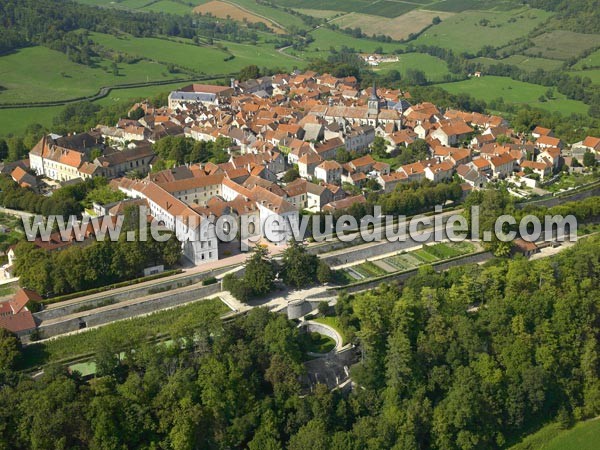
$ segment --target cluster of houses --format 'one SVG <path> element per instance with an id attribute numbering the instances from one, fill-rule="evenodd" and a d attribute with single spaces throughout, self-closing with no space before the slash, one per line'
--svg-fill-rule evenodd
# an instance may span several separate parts
<path id="1" fill-rule="evenodd" d="M 516 133 L 502 117 L 454 110 L 442 110 L 432 103 L 410 104 L 410 94 L 399 90 L 370 88 L 361 89 L 355 77 L 342 78 L 311 72 L 295 72 L 239 82 L 232 79 L 229 86 L 192 84 L 170 93 L 166 107 L 157 108 L 145 102 L 134 105 L 131 110 L 138 119 L 123 119 L 114 125 L 99 125 L 89 132 L 67 136 L 47 135 L 30 152 L 28 165 L 12 167 L 11 177 L 26 187 L 37 180 L 30 173 L 59 182 L 102 176 L 112 179 L 110 186 L 124 192 L 134 204 L 147 206 L 150 214 L 176 233 L 181 240 L 185 256 L 195 264 L 213 261 L 223 256 L 210 219 L 227 214 L 256 221 L 262 227 L 273 216 L 283 219 L 276 233 L 285 243 L 302 210 L 335 212 L 365 200 L 365 196 L 356 194 L 369 185 L 387 193 L 394 191 L 399 184 L 427 180 L 437 183 L 459 178 L 465 192 L 485 187 L 491 181 L 507 179 L 532 187 L 556 173 L 564 165 L 574 165 L 587 150 L 600 155 L 600 139 L 590 137 L 568 149 L 550 130 L 537 127 L 529 137 Z M 156 158 L 151 144 L 166 136 L 183 136 L 200 141 L 230 140 L 230 159 L 225 164 L 199 163 L 150 172 Z M 376 137 L 382 139 L 391 158 L 418 140 L 424 141 L 429 153 L 427 158 L 394 168 L 370 151 Z M 114 216 L 122 213 L 123 205 L 96 205 L 97 212 Z M 293 167 L 297 167 L 299 178 L 291 180 L 283 176 Z M 260 234 L 258 227 L 249 234 Z"/>

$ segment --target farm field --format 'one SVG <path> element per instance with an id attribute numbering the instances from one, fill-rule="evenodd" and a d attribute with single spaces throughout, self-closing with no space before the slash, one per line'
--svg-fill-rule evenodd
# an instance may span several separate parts
<path id="1" fill-rule="evenodd" d="M 596 50 L 596 51 L 592 53 L 588 56 L 578 61 L 572 68 L 578 70 L 588 68 L 600 68 L 600 50 Z"/>
<path id="2" fill-rule="evenodd" d="M 527 8 L 522 8 L 517 10 L 505 11 L 469 11 L 452 16 L 427 30 L 411 43 L 418 45 L 432 45 L 451 49 L 457 52 L 468 52 L 475 53 L 486 45 L 496 47 L 501 46 L 519 37 L 525 36 L 538 25 L 552 15 L 545 11 Z M 482 25 L 488 20 L 487 26 Z"/>
<path id="3" fill-rule="evenodd" d="M 587 49 L 594 47 L 600 46 L 600 35 L 578 33 L 569 31 L 559 30 L 555 30 L 543 34 L 532 39 L 534 46 L 528 49 L 525 54 L 535 56 L 563 60 L 567 60 L 580 54 Z"/>
<path id="4" fill-rule="evenodd" d="M 64 53 L 49 49 L 45 47 L 29 47 L 3 57 L 0 69 L 1 84 L 6 90 L 0 92 L 0 104 L 11 103 L 40 102 L 76 98 L 95 94 L 103 86 L 146 81 L 159 81 L 181 77 L 181 74 L 170 74 L 164 65 L 144 60 L 134 64 L 118 63 L 118 76 L 113 75 L 110 61 L 97 58 L 95 68 L 71 62 Z"/>
<path id="5" fill-rule="evenodd" d="M 216 47 L 200 46 L 194 45 L 192 41 L 181 39 L 176 41 L 154 38 L 138 38 L 129 36 L 117 37 L 111 35 L 96 33 L 91 33 L 92 40 L 108 48 L 125 53 L 132 56 L 137 56 L 164 63 L 171 63 L 201 73 L 212 74 L 237 72 L 243 67 L 251 63 L 259 65 L 272 67 L 279 66 L 291 67 L 298 65 L 298 61 L 280 54 L 274 48 L 263 46 L 222 42 L 230 53 Z M 230 54 L 234 56 L 233 60 L 225 61 Z"/>
<path id="6" fill-rule="evenodd" d="M 374 52 L 377 48 L 381 47 L 385 53 L 391 53 L 400 48 L 405 47 L 401 44 L 385 43 L 372 40 L 355 38 L 341 32 L 325 28 L 320 28 L 311 33 L 315 40 L 308 46 L 307 50 L 298 52 L 291 50 L 287 51 L 303 59 L 308 59 L 328 55 L 331 47 L 338 49 L 344 46 L 355 49 L 356 51 L 369 53 Z"/>
<path id="7" fill-rule="evenodd" d="M 235 4 L 257 15 L 262 16 L 285 29 L 292 27 L 299 29 L 308 29 L 307 25 L 303 22 L 301 18 L 278 8 L 274 8 L 264 4 L 260 4 L 253 0 L 226 0 L 230 3 Z M 199 4 L 205 3 L 209 0 L 205 0 L 196 2 Z M 298 2 L 295 2 L 293 6 L 294 7 L 298 6 Z M 302 2 L 302 6 L 304 7 L 304 2 Z"/>
<path id="8" fill-rule="evenodd" d="M 269 20 L 251 13 L 233 4 L 217 0 L 213 0 L 198 6 L 193 10 L 195 13 L 208 14 L 208 13 L 215 17 L 224 18 L 229 18 L 241 22 L 245 20 L 251 23 L 262 23 L 269 27 L 278 33 L 285 33 L 285 30 L 279 27 Z"/>
<path id="9" fill-rule="evenodd" d="M 541 69 L 549 71 L 558 69 L 563 65 L 562 61 L 551 59 L 540 58 L 523 55 L 512 55 L 503 59 L 497 59 L 481 57 L 473 60 L 485 65 L 503 64 L 514 65 L 524 70 L 530 71 L 532 72 Z"/>
<path id="10" fill-rule="evenodd" d="M 396 40 L 400 40 L 408 38 L 410 34 L 418 33 L 431 24 L 434 17 L 439 17 L 443 20 L 453 15 L 450 13 L 443 13 L 421 10 L 412 10 L 400 16 L 392 18 L 383 18 L 379 16 L 357 13 L 350 13 L 334 19 L 330 22 L 337 25 L 341 28 L 353 28 L 360 27 L 363 32 L 369 35 L 378 34 L 384 34 L 389 36 Z"/>
<path id="11" fill-rule="evenodd" d="M 294 8 L 294 10 L 302 14 L 314 17 L 319 18 L 327 19 L 337 15 L 344 14 L 339 11 L 333 10 L 321 10 L 317 9 L 299 8 Z"/>
<path id="12" fill-rule="evenodd" d="M 385 63 L 373 68 L 373 70 L 380 73 L 384 73 L 391 70 L 398 70 L 402 76 L 406 75 L 407 69 L 418 69 L 424 71 L 428 80 L 435 82 L 440 82 L 444 81 L 444 77 L 450 75 L 446 62 L 436 57 L 430 55 L 418 53 L 408 53 L 398 55 L 399 62 Z"/>
<path id="13" fill-rule="evenodd" d="M 520 443 L 510 448 L 510 450 L 526 450 L 533 449 L 556 450 L 593 450 L 597 449 L 597 444 L 600 440 L 600 420 L 596 419 L 592 419 L 584 422 L 580 422 L 570 429 L 562 430 L 557 422 L 546 426 L 537 432 L 528 436 Z"/>
<path id="14" fill-rule="evenodd" d="M 186 15 L 192 13 L 192 8 L 188 5 L 172 1 L 166 0 L 161 0 L 157 2 L 152 2 L 143 7 L 138 10 L 143 11 L 148 11 L 168 13 L 172 14 L 181 15 Z"/>
<path id="15" fill-rule="evenodd" d="M 510 10 L 515 8 L 515 3 L 505 1 L 483 0 L 441 0 L 428 5 L 427 9 L 438 11 L 444 11 L 457 13 L 469 10 L 496 10 L 503 11 Z"/>
<path id="16" fill-rule="evenodd" d="M 12 134 L 19 135 L 23 134 L 28 125 L 36 123 L 49 127 L 52 126 L 53 118 L 59 114 L 64 107 L 59 106 L 55 107 L 22 108 L 8 109 L 0 109 L 0 136 L 7 136 Z"/>
<path id="17" fill-rule="evenodd" d="M 575 76 L 579 76 L 583 78 L 585 77 L 589 77 L 592 81 L 592 83 L 596 84 L 600 84 L 600 69 L 591 69 L 587 70 L 577 71 L 572 71 L 568 73 Z"/>
<path id="18" fill-rule="evenodd" d="M 454 94 L 467 93 L 476 98 L 486 101 L 490 101 L 502 97 L 506 103 L 522 104 L 526 104 L 550 111 L 556 111 L 564 114 L 579 113 L 586 114 L 589 106 L 582 102 L 568 99 L 562 94 L 555 92 L 555 99 L 544 102 L 539 102 L 539 97 L 547 92 L 547 87 L 539 85 L 517 81 L 505 77 L 487 76 L 479 78 L 472 78 L 468 80 L 458 82 L 439 84 L 438 86 Z"/>

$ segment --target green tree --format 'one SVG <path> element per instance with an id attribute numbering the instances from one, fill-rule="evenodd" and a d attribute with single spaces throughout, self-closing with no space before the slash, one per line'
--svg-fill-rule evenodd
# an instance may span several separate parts
<path id="1" fill-rule="evenodd" d="M 275 278 L 275 272 L 273 263 L 269 256 L 267 247 L 259 245 L 257 245 L 248 259 L 246 263 L 244 280 L 253 296 L 263 296 L 267 294 L 272 290 Z"/>
<path id="2" fill-rule="evenodd" d="M 282 258 L 282 277 L 284 282 L 289 285 L 298 288 L 309 285 L 315 282 L 316 278 L 316 273 L 318 265 L 318 257 L 308 253 L 304 245 L 292 239 L 283 253 Z"/>
<path id="3" fill-rule="evenodd" d="M 320 283 L 324 284 L 330 282 L 332 278 L 332 273 L 331 269 L 328 264 L 323 261 L 324 260 L 319 260 L 318 266 L 317 269 L 317 279 Z"/>
<path id="4" fill-rule="evenodd" d="M 584 152 L 583 160 L 583 164 L 585 167 L 592 168 L 596 166 L 596 161 L 595 154 L 589 151 Z"/>

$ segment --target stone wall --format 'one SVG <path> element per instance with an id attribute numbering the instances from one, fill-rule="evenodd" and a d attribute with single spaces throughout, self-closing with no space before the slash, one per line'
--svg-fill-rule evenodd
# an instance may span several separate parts
<path id="1" fill-rule="evenodd" d="M 136 303 L 119 304 L 70 315 L 62 321 L 54 321 L 45 324 L 41 322 L 39 329 L 42 339 L 73 331 L 84 328 L 101 325 L 111 322 L 154 312 L 186 303 L 208 298 L 220 292 L 221 288 L 219 282 L 211 285 L 192 289 L 186 289 L 176 292 L 165 292 Z"/>
<path id="2" fill-rule="evenodd" d="M 143 286 L 133 285 L 126 289 L 121 288 L 115 291 L 107 291 L 101 295 L 89 296 L 92 297 L 86 300 L 83 296 L 81 301 L 66 301 L 62 306 L 60 303 L 54 305 L 50 308 L 34 313 L 37 322 L 53 319 L 80 312 L 89 311 L 97 307 L 105 306 L 109 304 L 114 304 L 162 292 L 166 292 L 198 283 L 205 279 L 219 275 L 231 269 L 227 268 L 221 268 L 205 272 L 191 275 L 173 280 L 167 280 L 162 281 L 158 280 L 154 284 Z"/>

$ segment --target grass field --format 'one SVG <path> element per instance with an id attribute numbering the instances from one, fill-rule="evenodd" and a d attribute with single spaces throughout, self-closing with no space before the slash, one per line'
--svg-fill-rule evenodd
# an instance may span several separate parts
<path id="1" fill-rule="evenodd" d="M 446 62 L 438 58 L 426 54 L 416 53 L 398 54 L 399 60 L 400 61 L 391 63 L 384 63 L 373 69 L 377 72 L 383 73 L 392 70 L 398 70 L 405 77 L 408 68 L 423 70 L 426 75 L 428 80 L 435 82 L 443 82 L 445 76 L 450 75 Z"/>
<path id="2" fill-rule="evenodd" d="M 136 82 L 167 80 L 171 78 L 181 77 L 181 75 L 170 74 L 164 65 L 147 61 L 143 61 L 133 64 L 118 63 L 119 74 L 115 77 L 108 61 L 97 58 L 94 68 L 69 61 L 65 54 L 45 47 L 28 47 L 9 55 L 1 57 L 0 74 L 1 83 L 7 90 L 0 92 L 0 103 L 16 103 L 34 101 L 49 101 L 74 98 L 91 95 L 95 93 L 103 86 Z"/>
<path id="3" fill-rule="evenodd" d="M 243 67 L 251 63 L 267 67 L 282 67 L 290 68 L 298 65 L 298 61 L 277 52 L 274 48 L 265 46 L 223 42 L 223 46 L 227 47 L 228 52 L 214 47 L 206 47 L 194 45 L 192 41 L 181 39 L 174 41 L 155 38 L 138 38 L 129 36 L 117 37 L 112 35 L 97 33 L 91 33 L 92 40 L 104 46 L 133 56 L 137 56 L 163 63 L 170 63 L 202 73 L 209 74 L 237 72 Z M 225 61 L 230 54 L 234 56 L 233 60 Z"/>
<path id="4" fill-rule="evenodd" d="M 7 109 L 0 109 L 0 136 L 7 136 L 12 134 L 21 136 L 29 124 L 38 123 L 48 127 L 52 125 L 53 118 L 59 114 L 63 107 L 59 106 L 57 107 L 35 108 Z"/>
<path id="5" fill-rule="evenodd" d="M 579 76 L 583 78 L 586 77 L 590 78 L 594 84 L 600 84 L 600 69 L 591 69 L 587 70 L 577 71 L 572 71 L 568 73 L 575 76 Z"/>
<path id="6" fill-rule="evenodd" d="M 548 425 L 537 432 L 528 436 L 520 443 L 510 448 L 512 450 L 596 450 L 600 441 L 600 420 L 596 419 L 578 423 L 570 429 L 566 430 L 561 429 L 559 424 L 555 423 Z"/>
<path id="7" fill-rule="evenodd" d="M 99 342 L 112 338 L 121 340 L 121 346 L 134 346 L 151 336 L 164 333 L 168 333 L 175 324 L 198 324 L 198 317 L 203 316 L 216 318 L 229 310 L 219 299 L 209 299 L 170 310 L 156 312 L 150 315 L 117 322 L 79 334 L 62 337 L 42 343 L 27 346 L 23 352 L 22 369 L 30 368 L 67 358 L 87 354 L 96 350 Z"/>
<path id="8" fill-rule="evenodd" d="M 486 101 L 490 101 L 502 97 L 506 103 L 522 104 L 526 104 L 550 111 L 557 111 L 565 114 L 578 113 L 586 114 L 589 107 L 581 101 L 569 100 L 562 94 L 555 92 L 556 99 L 541 102 L 538 100 L 541 95 L 545 95 L 547 87 L 534 84 L 517 81 L 505 77 L 487 76 L 479 78 L 473 78 L 459 82 L 439 84 L 438 86 L 453 94 L 466 93 L 471 95 L 476 98 Z"/>
<path id="9" fill-rule="evenodd" d="M 572 68 L 578 70 L 589 68 L 600 68 L 600 50 L 597 50 L 589 55 L 588 57 L 582 59 L 575 64 Z"/>
<path id="10" fill-rule="evenodd" d="M 333 17 L 337 15 L 343 14 L 342 12 L 334 10 L 321 10 L 317 9 L 299 8 L 294 8 L 294 10 L 302 14 L 314 17 L 323 19 L 327 19 Z"/>
<path id="11" fill-rule="evenodd" d="M 507 1 L 485 0 L 443 0 L 429 5 L 427 8 L 431 10 L 453 12 L 457 13 L 469 10 L 498 10 L 502 11 L 514 9 L 516 5 L 512 2 Z"/>
<path id="12" fill-rule="evenodd" d="M 476 52 L 486 45 L 496 47 L 504 45 L 512 40 L 526 35 L 538 25 L 550 16 L 549 12 L 526 8 L 522 8 L 517 10 L 492 12 L 470 11 L 455 15 L 444 20 L 439 24 L 431 27 L 415 40 L 413 44 L 433 45 L 452 49 L 458 52 Z M 489 21 L 485 27 L 483 24 L 485 20 Z"/>
<path id="13" fill-rule="evenodd" d="M 375 51 L 380 46 L 385 53 L 391 53 L 399 48 L 403 48 L 403 44 L 384 43 L 373 40 L 355 38 L 344 33 L 326 28 L 319 28 L 311 33 L 315 40 L 311 43 L 305 51 L 297 52 L 289 49 L 288 53 L 296 55 L 303 59 L 307 59 L 327 56 L 331 47 L 338 49 L 344 46 L 355 49 L 357 51 L 370 53 Z"/>
<path id="14" fill-rule="evenodd" d="M 534 46 L 528 49 L 525 54 L 529 55 L 562 60 L 566 60 L 580 54 L 585 50 L 600 45 L 600 35 L 577 33 L 571 31 L 555 30 L 543 34 L 532 39 Z"/>
<path id="15" fill-rule="evenodd" d="M 229 18 L 241 22 L 245 20 L 251 23 L 263 23 L 278 33 L 285 33 L 285 30 L 272 23 L 271 21 L 242 9 L 238 6 L 230 3 L 216 0 L 212 0 L 194 8 L 194 13 L 209 14 L 215 17 L 224 18 Z"/>
<path id="16" fill-rule="evenodd" d="M 253 0 L 228 0 L 230 3 L 235 4 L 251 12 L 269 19 L 275 23 L 286 29 L 293 27 L 299 29 L 308 29 L 307 25 L 303 22 L 301 18 L 278 8 L 274 8 L 264 4 L 260 4 Z M 298 7 L 298 2 L 294 3 L 293 7 Z M 205 1 L 200 1 L 197 3 L 205 3 Z M 305 7 L 303 1 L 301 6 Z"/>
<path id="17" fill-rule="evenodd" d="M 445 19 L 451 16 L 451 13 L 443 13 L 421 10 L 413 10 L 397 17 L 389 18 L 359 13 L 349 13 L 331 21 L 341 28 L 353 28 L 360 27 L 362 31 L 368 35 L 379 34 L 384 34 L 389 36 L 396 40 L 400 40 L 408 38 L 410 34 L 416 34 L 431 24 L 434 17 L 438 17 Z"/>
<path id="18" fill-rule="evenodd" d="M 503 59 L 495 59 L 482 57 L 474 59 L 474 61 L 479 62 L 487 66 L 501 63 L 503 64 L 514 65 L 524 70 L 532 72 L 541 69 L 549 71 L 558 69 L 563 65 L 562 61 L 551 59 L 540 58 L 523 55 L 512 55 Z"/>
<path id="19" fill-rule="evenodd" d="M 191 14 L 192 10 L 191 6 L 167 0 L 160 0 L 160 1 L 149 4 L 139 9 L 141 11 L 146 11 L 161 12 L 179 15 L 184 15 Z"/>

